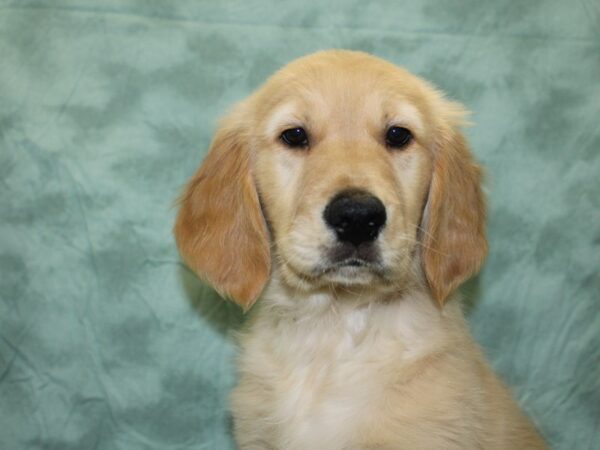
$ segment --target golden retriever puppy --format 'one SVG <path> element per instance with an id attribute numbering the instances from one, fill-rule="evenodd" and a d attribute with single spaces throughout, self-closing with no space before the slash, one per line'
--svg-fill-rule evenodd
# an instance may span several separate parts
<path id="1" fill-rule="evenodd" d="M 257 92 L 236 107 L 219 127 L 207 157 L 185 190 L 175 228 L 178 247 L 187 264 L 221 293 L 247 309 L 261 296 L 241 337 L 240 381 L 231 398 L 236 440 L 242 450 L 540 449 L 546 445 L 490 368 L 469 333 L 458 301 L 451 296 L 460 284 L 479 270 L 486 254 L 485 212 L 480 169 L 474 162 L 460 129 L 465 110 L 449 101 L 427 83 L 392 64 L 360 52 L 325 51 L 296 60 L 272 76 Z"/>

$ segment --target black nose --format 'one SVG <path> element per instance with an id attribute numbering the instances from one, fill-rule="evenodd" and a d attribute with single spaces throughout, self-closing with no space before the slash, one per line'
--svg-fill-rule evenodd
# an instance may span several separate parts
<path id="1" fill-rule="evenodd" d="M 364 242 L 370 242 L 376 239 L 381 229 L 384 225 L 386 221 L 386 211 L 382 202 L 376 197 L 364 191 L 356 190 L 347 190 L 339 193 L 329 202 L 324 211 L 324 218 L 326 222 L 336 233 L 338 240 L 345 242 L 349 242 L 357 246 Z"/>

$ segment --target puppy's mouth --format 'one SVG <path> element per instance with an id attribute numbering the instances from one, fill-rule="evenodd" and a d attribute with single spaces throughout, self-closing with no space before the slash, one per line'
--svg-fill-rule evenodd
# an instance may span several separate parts
<path id="1" fill-rule="evenodd" d="M 363 246 L 343 245 L 337 245 L 325 252 L 327 255 L 324 262 L 313 269 L 312 275 L 318 277 L 334 278 L 339 281 L 343 281 L 347 279 L 352 282 L 360 282 L 363 278 L 374 276 L 378 278 L 385 278 L 386 272 L 378 250 L 373 244 Z"/>
<path id="2" fill-rule="evenodd" d="M 313 275 L 317 276 L 348 269 L 353 270 L 356 272 L 362 272 L 369 271 L 374 273 L 383 274 L 385 271 L 382 264 L 355 258 L 345 260 L 327 263 L 318 266 L 313 269 Z"/>
<path id="3" fill-rule="evenodd" d="M 339 267 L 367 267 L 372 264 L 362 259 L 351 258 L 353 259 L 348 259 L 340 262 L 336 265 Z"/>
<path id="4" fill-rule="evenodd" d="M 277 260 L 280 264 L 284 278 L 293 285 L 303 286 L 304 288 L 330 286 L 387 286 L 394 282 L 396 274 L 392 266 L 388 265 L 382 256 L 380 248 L 381 242 L 363 243 L 359 245 L 337 242 L 333 242 L 312 250 L 310 257 L 298 258 L 298 253 L 280 254 Z"/>

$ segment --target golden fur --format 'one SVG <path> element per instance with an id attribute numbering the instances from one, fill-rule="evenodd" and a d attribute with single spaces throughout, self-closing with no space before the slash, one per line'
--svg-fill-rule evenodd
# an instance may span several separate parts
<path id="1" fill-rule="evenodd" d="M 218 291 L 247 309 L 262 295 L 241 338 L 240 383 L 231 396 L 236 440 L 242 450 L 493 449 L 524 449 L 545 448 L 543 441 L 486 363 L 470 335 L 457 301 L 450 298 L 456 287 L 479 270 L 488 249 L 484 233 L 485 209 L 481 188 L 481 171 L 473 160 L 460 129 L 464 113 L 461 106 L 450 102 L 425 82 L 394 65 L 360 52 L 328 51 L 301 58 L 276 73 L 262 88 L 236 107 L 220 127 L 205 161 L 191 180 L 182 198 L 175 233 L 183 259 L 201 276 L 213 284 Z M 323 220 L 323 209 L 336 193 L 349 188 L 366 190 L 379 198 L 387 210 L 387 221 L 377 240 L 381 271 L 363 267 L 330 267 L 324 255 L 336 239 Z M 392 124 L 410 129 L 415 139 L 402 151 L 385 147 L 384 132 Z M 302 125 L 311 139 L 307 149 L 287 148 L 279 139 L 283 130 Z"/>

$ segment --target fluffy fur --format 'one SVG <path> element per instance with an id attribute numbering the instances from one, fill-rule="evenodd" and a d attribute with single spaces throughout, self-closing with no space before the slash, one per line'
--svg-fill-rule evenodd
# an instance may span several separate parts
<path id="1" fill-rule="evenodd" d="M 262 292 L 262 299 L 254 308 L 246 330 L 241 334 L 240 381 L 231 398 L 236 440 L 242 450 L 521 449 L 545 448 L 543 441 L 489 367 L 469 333 L 458 302 L 451 295 L 460 284 L 479 270 L 486 254 L 485 213 L 480 168 L 474 163 L 460 128 L 465 111 L 422 80 L 385 61 L 358 52 L 328 51 L 304 57 L 286 66 L 226 118 L 219 129 L 207 157 L 183 194 L 175 233 L 182 256 L 190 266 L 220 292 L 248 310 Z M 323 219 L 323 209 L 338 192 L 349 188 L 369 191 L 385 204 L 388 220 L 373 246 L 377 262 L 361 267 L 339 264 L 330 257 L 337 237 Z M 392 124 L 410 129 L 415 139 L 403 150 L 386 147 L 385 130 Z M 310 135 L 307 149 L 287 148 L 280 139 L 283 130 L 301 125 Z"/>

